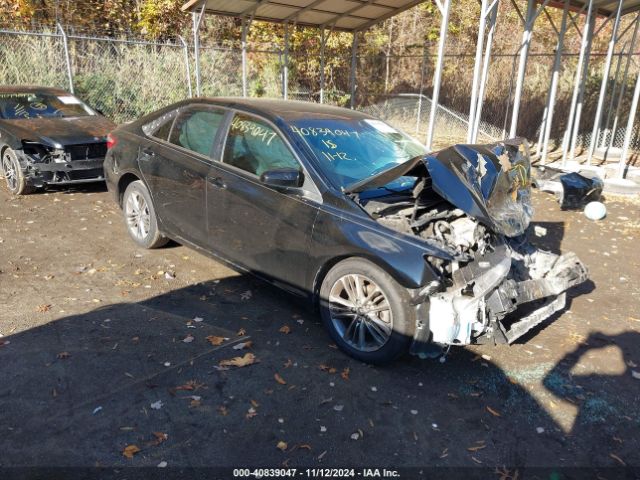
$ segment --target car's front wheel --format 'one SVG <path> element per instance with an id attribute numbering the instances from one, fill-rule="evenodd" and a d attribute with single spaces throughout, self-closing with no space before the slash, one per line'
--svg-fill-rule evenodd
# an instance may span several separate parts
<path id="1" fill-rule="evenodd" d="M 33 187 L 28 184 L 18 160 L 16 153 L 11 148 L 7 148 L 2 152 L 1 161 L 2 174 L 7 185 L 8 190 L 15 195 L 22 195 L 30 193 L 34 190 Z"/>
<path id="2" fill-rule="evenodd" d="M 135 243 L 144 248 L 149 249 L 157 248 L 166 244 L 168 239 L 161 234 L 158 228 L 158 224 L 156 215 L 149 192 L 142 181 L 138 180 L 129 184 L 126 189 L 123 196 L 123 211 L 128 232 Z"/>
<path id="3" fill-rule="evenodd" d="M 320 289 L 320 305 L 322 319 L 331 336 L 340 348 L 353 357 L 362 361 L 375 364 L 383 364 L 391 362 L 407 351 L 411 342 L 415 325 L 415 310 L 410 302 L 411 298 L 408 291 L 397 282 L 385 271 L 370 261 L 359 258 L 350 258 L 339 263 L 330 270 L 324 279 Z"/>

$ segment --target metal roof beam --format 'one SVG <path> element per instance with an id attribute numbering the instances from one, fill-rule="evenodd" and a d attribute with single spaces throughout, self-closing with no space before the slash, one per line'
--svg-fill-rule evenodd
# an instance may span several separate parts
<path id="1" fill-rule="evenodd" d="M 366 30 L 371 27 L 403 12 L 415 6 L 425 2 L 425 0 L 412 0 L 407 4 L 379 17 L 364 24 L 357 28 L 357 31 L 362 31 Z"/>

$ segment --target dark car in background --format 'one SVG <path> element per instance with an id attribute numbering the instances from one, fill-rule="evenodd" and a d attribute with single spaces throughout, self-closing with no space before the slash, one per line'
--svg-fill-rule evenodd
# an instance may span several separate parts
<path id="1" fill-rule="evenodd" d="M 318 304 L 323 321 L 337 345 L 355 358 L 372 363 L 385 363 L 408 351 L 421 356 L 436 354 L 452 345 L 480 343 L 510 343 L 565 306 L 565 290 L 586 280 L 588 271 L 573 253 L 558 255 L 535 248 L 526 239 L 532 212 L 530 200 L 530 167 L 527 143 L 517 139 L 488 145 L 459 145 L 434 153 L 386 123 L 359 112 L 317 104 L 279 100 L 198 98 L 175 104 L 111 132 L 105 167 L 106 184 L 123 210 L 129 234 L 138 245 L 147 248 L 160 247 L 169 237 Z"/>
<path id="2" fill-rule="evenodd" d="M 88 106 L 75 96 L 63 90 L 51 88 L 10 86 L 0 88 L 0 172 L 5 179 L 9 191 L 15 195 L 26 194 L 39 187 L 99 181 L 104 180 L 103 163 L 106 152 L 106 136 L 116 125 Z"/>

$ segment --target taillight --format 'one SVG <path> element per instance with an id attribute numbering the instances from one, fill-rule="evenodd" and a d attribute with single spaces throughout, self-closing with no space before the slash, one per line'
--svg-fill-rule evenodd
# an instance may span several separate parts
<path id="1" fill-rule="evenodd" d="M 111 134 L 108 134 L 106 140 L 107 149 L 111 149 L 112 148 L 117 144 L 117 140 L 116 137 Z"/>

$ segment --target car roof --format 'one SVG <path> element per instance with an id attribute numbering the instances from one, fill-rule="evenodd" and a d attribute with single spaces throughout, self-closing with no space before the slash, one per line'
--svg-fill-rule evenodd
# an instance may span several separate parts
<path id="1" fill-rule="evenodd" d="M 57 88 L 47 87 L 28 85 L 13 85 L 9 86 L 5 85 L 4 86 L 0 85 L 0 93 L 8 94 L 15 93 L 47 93 L 51 94 L 60 95 L 64 94 L 69 95 L 69 92 L 62 89 Z"/>
<path id="2" fill-rule="evenodd" d="M 286 122 L 304 119 L 315 118 L 351 120 L 357 120 L 371 118 L 369 115 L 354 110 L 323 104 L 302 101 L 292 100 L 257 98 L 229 97 L 217 97 L 213 98 L 204 98 L 192 99 L 190 103 L 200 101 L 227 107 L 250 111 L 267 117 L 283 119 Z"/>

